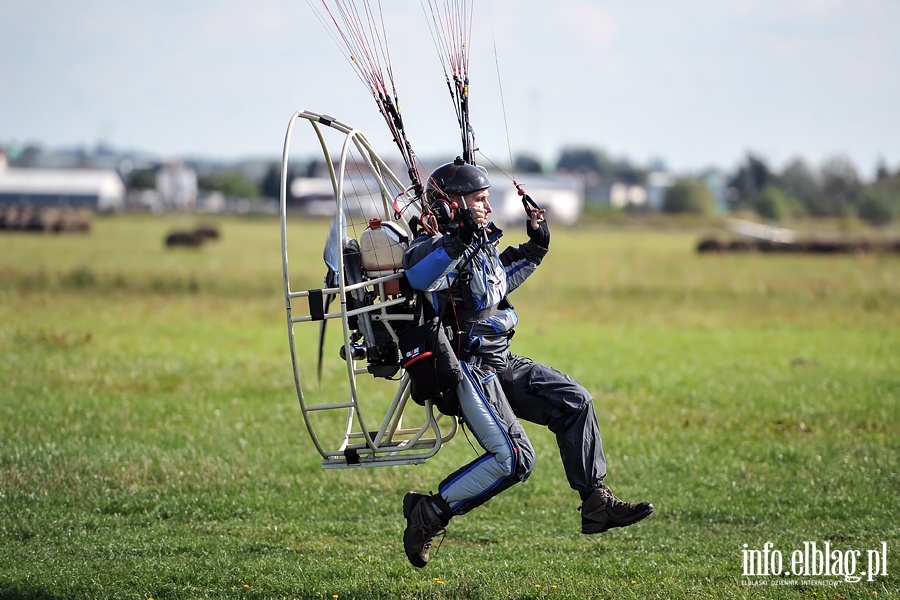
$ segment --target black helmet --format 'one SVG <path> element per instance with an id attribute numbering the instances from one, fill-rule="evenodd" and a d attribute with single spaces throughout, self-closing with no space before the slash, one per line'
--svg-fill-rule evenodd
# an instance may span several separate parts
<path id="1" fill-rule="evenodd" d="M 489 188 L 491 184 L 485 172 L 473 165 L 466 163 L 458 156 L 454 162 L 445 164 L 434 170 L 428 179 L 425 191 L 427 201 L 441 224 L 449 223 L 452 219 L 448 206 L 452 200 L 447 195 L 465 196 L 473 192 Z"/>

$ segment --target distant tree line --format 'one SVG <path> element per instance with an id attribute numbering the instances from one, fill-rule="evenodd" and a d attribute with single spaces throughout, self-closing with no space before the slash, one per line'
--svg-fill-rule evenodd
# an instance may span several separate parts
<path id="1" fill-rule="evenodd" d="M 750 154 L 728 179 L 729 205 L 730 210 L 749 210 L 768 220 L 779 221 L 794 217 L 842 217 L 855 216 L 874 225 L 883 225 L 900 216 L 900 169 L 892 174 L 883 162 L 877 168 L 874 180 L 867 182 L 863 181 L 852 162 L 842 157 L 835 157 L 825 161 L 818 169 L 814 169 L 801 159 L 795 159 L 779 172 L 772 170 L 760 157 Z"/>
<path id="2" fill-rule="evenodd" d="M 277 166 L 272 166 L 262 181 L 256 181 L 255 178 L 234 168 L 218 168 L 199 175 L 197 182 L 198 190 L 212 192 L 219 192 L 227 197 L 255 199 L 266 197 L 277 198 L 279 194 L 280 184 L 280 171 Z M 129 189 L 148 190 L 156 189 L 156 172 L 154 168 L 133 169 L 123 180 Z"/>
<path id="3" fill-rule="evenodd" d="M 811 217 L 843 217 L 854 216 L 875 225 L 884 225 L 900 217 L 900 169 L 892 173 L 884 162 L 878 165 L 874 181 L 864 181 L 851 161 L 842 157 L 830 158 L 817 168 L 810 167 L 803 159 L 794 159 L 780 171 L 773 169 L 761 156 L 751 153 L 730 173 L 725 173 L 725 202 L 727 210 L 753 212 L 763 219 L 780 222 L 790 218 Z M 637 166 L 625 159 L 613 159 L 602 150 L 580 147 L 564 149 L 555 165 L 557 171 L 577 172 L 627 184 L 646 184 L 650 171 L 666 169 L 662 164 L 649 168 Z M 677 179 L 665 193 L 662 210 L 669 213 L 713 214 L 717 209 L 716 197 L 699 176 L 684 176 Z M 523 172 L 540 171 L 540 162 L 531 157 L 525 156 L 516 159 L 516 169 Z"/>
<path id="4" fill-rule="evenodd" d="M 256 199 L 263 196 L 262 186 L 245 175 L 235 171 L 220 171 L 215 173 L 198 176 L 198 189 L 206 191 L 215 191 L 220 192 L 227 197 Z"/>
<path id="5" fill-rule="evenodd" d="M 612 181 L 635 185 L 645 184 L 650 171 L 666 169 L 662 163 L 648 167 L 639 166 L 624 158 L 617 159 L 612 157 L 603 150 L 589 147 L 567 147 L 562 150 L 555 164 L 555 171 L 559 172 L 578 173 L 594 176 Z M 541 172 L 540 162 L 535 158 L 525 155 L 515 158 L 515 169 L 520 172 Z"/>
<path id="6" fill-rule="evenodd" d="M 900 168 L 893 172 L 883 162 L 878 166 L 874 180 L 864 181 L 851 161 L 842 157 L 832 157 L 814 169 L 802 159 L 795 159 L 780 170 L 773 169 L 761 156 L 751 153 L 733 171 L 724 173 L 724 205 L 730 212 L 753 212 L 763 219 L 776 222 L 803 217 L 856 217 L 875 225 L 884 225 L 900 217 Z M 562 150 L 551 170 L 557 172 L 581 173 L 587 178 L 645 186 L 652 171 L 667 171 L 662 161 L 646 166 L 637 165 L 626 159 L 615 159 L 601 149 L 589 147 L 569 147 Z M 197 186 L 202 190 L 223 192 L 226 196 L 249 198 L 276 198 L 280 195 L 281 163 L 272 163 L 261 177 L 254 177 L 236 170 L 220 169 L 200 175 Z M 661 209 L 668 213 L 714 214 L 723 200 L 716 198 L 700 176 L 677 177 L 666 191 Z M 538 173 L 548 171 L 536 157 L 522 153 L 514 159 L 514 170 L 519 173 Z M 138 188 L 152 186 L 148 173 L 135 171 L 126 183 Z M 320 169 L 316 160 L 299 167 L 290 176 L 314 176 Z"/>

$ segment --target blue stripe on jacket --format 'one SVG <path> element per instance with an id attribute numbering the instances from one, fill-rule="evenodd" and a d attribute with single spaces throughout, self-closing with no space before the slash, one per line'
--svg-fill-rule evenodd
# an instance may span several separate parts
<path id="1" fill-rule="evenodd" d="M 450 257 L 446 250 L 442 247 L 438 247 L 415 264 L 406 269 L 405 272 L 407 278 L 414 289 L 423 290 L 430 290 L 435 283 L 445 275 L 451 266 L 457 260 Z"/>

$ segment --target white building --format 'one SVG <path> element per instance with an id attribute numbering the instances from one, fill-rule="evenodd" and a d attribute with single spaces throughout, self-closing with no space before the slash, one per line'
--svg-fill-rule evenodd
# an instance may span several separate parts
<path id="1" fill-rule="evenodd" d="M 532 174 L 527 174 L 517 178 L 518 182 L 529 196 L 542 208 L 547 210 L 548 220 L 552 223 L 571 225 L 576 223 L 583 210 L 584 200 L 584 185 L 581 177 Z M 493 209 L 492 219 L 502 226 L 524 221 L 525 213 L 522 200 L 514 186 L 501 174 L 491 172 L 490 176 L 492 184 L 490 202 Z"/>
<path id="2" fill-rule="evenodd" d="M 28 204 L 36 206 L 57 206 L 84 207 L 102 211 L 118 210 L 124 206 L 125 186 L 116 171 L 89 169 L 48 169 L 14 168 L 8 167 L 4 158 L 0 162 L 0 204 Z"/>
<path id="3" fill-rule="evenodd" d="M 180 162 L 176 161 L 160 165 L 156 173 L 156 190 L 162 203 L 165 208 L 180 210 L 193 210 L 196 205 L 198 193 L 198 177 L 194 170 Z"/>
<path id="4" fill-rule="evenodd" d="M 640 185 L 634 185 L 618 182 L 610 186 L 610 205 L 617 208 L 626 208 L 630 206 L 640 207 L 647 204 L 648 193 L 645 187 Z"/>

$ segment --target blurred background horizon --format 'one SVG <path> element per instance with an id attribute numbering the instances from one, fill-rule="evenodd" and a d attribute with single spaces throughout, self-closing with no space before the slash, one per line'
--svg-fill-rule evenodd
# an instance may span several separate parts
<path id="1" fill-rule="evenodd" d="M 900 169 L 900 40 L 893 30 L 900 19 L 900 4 L 884 0 L 743 0 L 727 3 L 700 0 L 618 3 L 560 0 L 556 2 L 494 0 L 476 3 L 470 52 L 472 120 L 478 144 L 486 156 L 499 164 L 523 153 L 549 167 L 568 148 L 599 148 L 614 158 L 655 169 L 694 173 L 707 168 L 734 169 L 751 154 L 779 169 L 798 159 L 816 166 L 840 156 L 868 180 L 881 168 Z M 267 0 L 258 2 L 132 3 L 90 0 L 84 2 L 6 3 L 0 6 L 0 146 L 14 152 L 25 147 L 126 149 L 172 159 L 198 157 L 223 161 L 279 157 L 288 120 L 297 109 L 326 113 L 364 131 L 382 153 L 396 155 L 385 125 L 365 87 L 306 1 Z M 420 157 L 451 158 L 459 153 L 458 128 L 436 50 L 419 2 L 394 1 L 382 5 L 396 84 L 410 141 Z"/>

